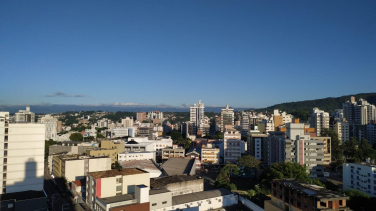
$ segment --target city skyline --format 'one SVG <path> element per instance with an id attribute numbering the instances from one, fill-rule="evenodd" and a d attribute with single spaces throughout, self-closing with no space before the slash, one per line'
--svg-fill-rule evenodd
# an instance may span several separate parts
<path id="1" fill-rule="evenodd" d="M 206 1 L 166 1 L 160 2 L 139 1 L 87 2 L 15 1 L 1 1 L 0 6 L 1 29 L 0 70 L 4 79 L 0 86 L 0 105 L 41 105 L 45 104 L 70 105 L 118 105 L 125 106 L 168 105 L 176 108 L 190 105 L 201 99 L 209 106 L 223 106 L 227 104 L 236 108 L 261 108 L 279 103 L 333 97 L 358 93 L 375 92 L 373 80 L 376 76 L 376 43 L 374 39 L 376 32 L 376 1 L 357 2 L 327 1 L 306 2 Z M 161 87 L 160 92 L 153 92 Z"/>

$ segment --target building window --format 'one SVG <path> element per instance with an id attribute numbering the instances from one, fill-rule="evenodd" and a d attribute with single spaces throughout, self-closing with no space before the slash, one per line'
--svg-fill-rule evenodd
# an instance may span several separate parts
<path id="1" fill-rule="evenodd" d="M 152 206 L 156 206 L 157 204 L 158 203 L 153 203 Z"/>
<path id="2" fill-rule="evenodd" d="M 168 201 L 163 201 L 162 204 L 166 204 L 167 202 Z"/>

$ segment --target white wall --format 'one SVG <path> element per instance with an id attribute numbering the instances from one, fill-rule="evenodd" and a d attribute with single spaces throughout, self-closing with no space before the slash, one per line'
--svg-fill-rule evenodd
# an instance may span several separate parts
<path id="1" fill-rule="evenodd" d="M 96 181 L 101 180 L 101 198 L 112 197 L 112 196 L 116 196 L 116 177 L 110 177 L 106 178 L 96 179 L 98 180 Z M 97 184 L 98 186 L 98 181 Z M 123 194 L 125 194 L 124 192 Z"/>
<path id="2" fill-rule="evenodd" d="M 243 204 L 249 208 L 253 211 L 264 211 L 264 209 L 260 207 L 251 201 L 241 196 L 239 196 L 239 202 Z"/>
<path id="3" fill-rule="evenodd" d="M 77 180 L 82 179 L 85 177 L 84 168 L 84 160 L 66 160 L 65 163 L 65 176 L 68 182 L 71 182 Z"/>
<path id="4" fill-rule="evenodd" d="M 4 141 L 5 134 L 4 133 L 5 129 L 4 122 L 0 122 L 0 127 L 0 181 L 4 179 L 2 173 L 6 173 L 6 193 L 16 192 L 30 190 L 43 190 L 44 172 L 44 155 L 45 133 L 45 124 L 25 123 L 9 124 L 8 131 L 8 140 L 6 143 L 9 145 L 7 150 L 4 149 Z M 7 158 L 7 171 L 3 172 L 4 158 Z M 3 183 L 1 181 L 0 185 L 0 193 L 2 193 Z M 6 157 L 4 151 L 8 152 Z"/>
<path id="5" fill-rule="evenodd" d="M 186 211 L 205 211 L 224 207 L 233 205 L 238 203 L 238 196 L 232 194 L 230 195 L 222 196 L 208 199 L 200 200 L 183 204 L 176 205 L 164 208 L 158 209 L 151 209 L 151 211 L 161 211 L 165 210 L 168 211 L 174 211 L 178 209 Z M 200 203 L 200 206 L 197 205 Z"/>
<path id="6" fill-rule="evenodd" d="M 148 187 L 150 187 L 150 173 L 147 172 L 147 173 L 138 174 L 130 175 L 123 176 L 122 187 L 122 194 L 134 193 L 135 191 L 135 185 L 144 185 Z"/>
<path id="7" fill-rule="evenodd" d="M 107 157 L 105 158 L 96 158 L 90 159 L 88 160 L 89 164 L 89 172 L 93 172 L 102 171 L 111 170 L 111 158 Z"/>
<path id="8" fill-rule="evenodd" d="M 155 152 L 132 152 L 128 153 L 119 153 L 118 156 L 118 161 L 123 161 L 140 160 L 147 160 L 151 159 L 155 160 Z"/>
<path id="9" fill-rule="evenodd" d="M 349 189 L 357 189 L 371 197 L 376 197 L 376 189 L 375 191 L 376 183 L 376 166 L 375 164 L 372 168 L 371 166 L 361 165 L 353 163 L 347 163 L 343 164 L 343 188 L 344 190 Z M 354 167 L 352 173 L 351 171 L 351 167 Z M 353 181 L 353 184 L 351 184 L 351 181 Z M 357 182 L 359 182 L 359 185 L 357 185 Z M 356 178 L 359 177 L 359 179 Z M 367 187 L 370 186 L 370 188 Z M 359 175 L 358 173 L 359 170 Z"/>

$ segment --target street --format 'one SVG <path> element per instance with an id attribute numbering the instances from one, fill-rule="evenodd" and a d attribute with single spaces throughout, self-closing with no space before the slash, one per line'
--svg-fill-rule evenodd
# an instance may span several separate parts
<path id="1" fill-rule="evenodd" d="M 53 181 L 53 179 L 50 175 L 46 166 L 45 170 L 44 179 L 44 190 L 46 193 L 48 197 L 48 201 L 53 205 L 52 210 L 55 211 L 62 211 L 75 210 L 73 203 L 71 201 L 70 197 L 70 193 L 66 193 L 66 198 L 63 198 L 59 191 L 55 185 Z M 53 199 L 53 203 L 52 204 L 52 199 Z"/>

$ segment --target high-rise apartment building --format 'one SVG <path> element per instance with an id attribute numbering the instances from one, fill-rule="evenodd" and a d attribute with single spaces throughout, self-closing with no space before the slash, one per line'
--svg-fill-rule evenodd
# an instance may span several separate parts
<path id="1" fill-rule="evenodd" d="M 249 116 L 250 116 L 248 112 L 241 111 L 241 130 L 248 131 L 250 127 L 250 121 Z"/>
<path id="2" fill-rule="evenodd" d="M 350 137 L 350 130 L 349 123 L 345 120 L 341 121 L 337 121 L 334 125 L 334 130 L 338 135 L 338 140 L 343 144 L 348 141 L 349 141 Z"/>
<path id="3" fill-rule="evenodd" d="M 234 109 L 230 109 L 228 105 L 226 105 L 226 108 L 221 110 L 221 127 L 222 125 L 221 131 L 224 131 L 227 127 L 227 129 L 231 129 L 234 128 Z"/>
<path id="4" fill-rule="evenodd" d="M 364 125 L 370 123 L 372 123 L 372 121 L 376 120 L 376 110 L 375 106 L 370 104 L 365 100 L 361 98 L 356 103 L 355 99 L 356 98 L 352 96 L 350 100 L 343 104 L 343 111 L 344 117 L 349 123 L 351 125 L 355 124 L 360 125 Z"/>
<path id="5" fill-rule="evenodd" d="M 304 133 L 304 124 L 294 123 L 287 123 L 286 126 L 286 137 L 284 132 L 269 132 L 269 157 L 270 163 L 281 162 L 297 162 L 302 165 L 306 165 L 307 169 L 313 177 L 319 177 L 323 176 L 324 160 L 328 164 L 330 161 L 331 156 L 330 149 L 330 137 L 310 137 L 310 135 Z"/>
<path id="6" fill-rule="evenodd" d="M 140 122 L 147 120 L 146 119 L 146 112 L 139 112 L 141 111 L 137 112 L 136 117 L 136 119 Z"/>
<path id="7" fill-rule="evenodd" d="M 147 119 L 153 120 L 154 119 L 163 119 L 163 112 L 157 111 L 151 111 L 153 112 L 149 112 L 147 115 Z"/>
<path id="8" fill-rule="evenodd" d="M 367 127 L 367 139 L 370 145 L 372 145 L 376 143 L 376 125 L 374 124 L 368 124 Z"/>
<path id="9" fill-rule="evenodd" d="M 223 157 L 224 163 L 235 163 L 237 160 L 239 156 L 240 158 L 242 151 L 242 144 L 241 135 L 238 130 L 230 129 L 226 129 L 223 133 L 223 144 L 224 152 Z"/>
<path id="10" fill-rule="evenodd" d="M 62 132 L 63 128 L 62 121 L 57 121 L 57 125 L 56 129 L 57 133 L 58 133 Z"/>
<path id="11" fill-rule="evenodd" d="M 200 99 L 197 104 L 194 104 L 194 106 L 190 107 L 190 121 L 192 124 L 193 130 L 193 134 L 197 134 L 198 131 L 200 127 L 200 125 L 204 119 L 205 118 L 204 111 L 205 108 L 203 102 L 202 104 Z"/>
<path id="12" fill-rule="evenodd" d="M 121 124 L 124 125 L 122 126 L 127 128 L 129 127 L 133 127 L 134 124 L 133 117 L 126 117 L 125 119 L 121 119 Z"/>
<path id="13" fill-rule="evenodd" d="M 329 128 L 329 123 L 330 117 L 328 112 L 325 112 L 317 108 L 313 108 L 313 110 L 312 110 L 309 118 L 309 122 L 311 127 L 315 128 L 316 134 L 317 136 L 321 136 L 321 132 L 322 132 L 324 128 Z"/>
<path id="14" fill-rule="evenodd" d="M 34 113 L 30 111 L 30 107 L 26 107 L 26 110 L 20 110 L 16 113 L 15 114 L 15 122 L 31 122 L 31 123 L 35 122 L 35 113 Z"/>
<path id="15" fill-rule="evenodd" d="M 269 144 L 268 135 L 266 134 L 249 134 L 247 137 L 247 154 L 254 156 L 257 159 L 261 161 L 261 163 L 263 163 L 268 164 L 270 155 L 269 154 Z"/>
<path id="16" fill-rule="evenodd" d="M 57 124 L 58 120 L 49 114 L 47 114 L 38 121 L 39 122 L 45 125 L 45 131 L 46 129 L 45 136 L 45 140 L 47 140 L 51 139 L 55 141 L 57 137 Z"/>
<path id="17" fill-rule="evenodd" d="M 45 125 L 32 123 L 9 123 L 9 112 L 0 112 L 0 190 L 0 194 L 11 193 L 33 190 L 36 191 L 43 191 L 44 176 Z"/>
<path id="18" fill-rule="evenodd" d="M 343 164 L 343 190 L 353 189 L 358 190 L 366 194 L 371 197 L 376 197 L 376 165 L 368 162 L 366 163 L 347 163 Z"/>

